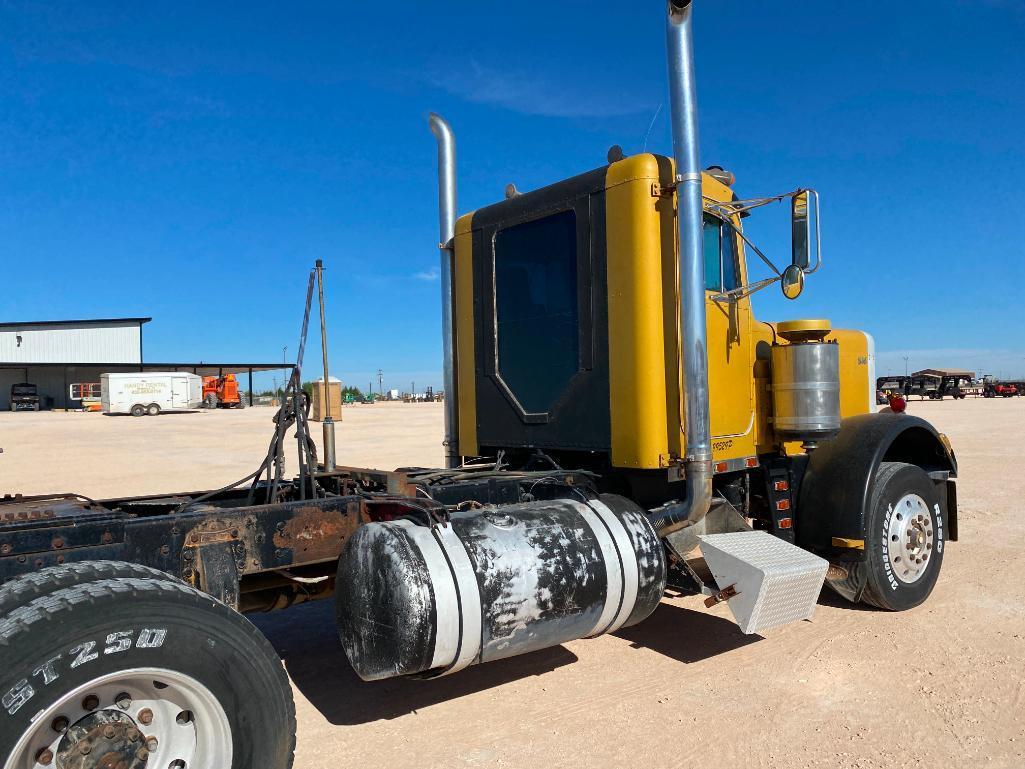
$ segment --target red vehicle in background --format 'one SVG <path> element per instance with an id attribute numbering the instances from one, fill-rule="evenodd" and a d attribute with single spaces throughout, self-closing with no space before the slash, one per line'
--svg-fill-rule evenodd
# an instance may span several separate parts
<path id="1" fill-rule="evenodd" d="M 245 408 L 245 399 L 234 374 L 227 374 L 221 377 L 203 376 L 203 406 L 207 408 Z"/>
<path id="2" fill-rule="evenodd" d="M 1019 394 L 1017 386 L 1012 383 L 1004 383 L 988 382 L 984 391 L 984 397 L 990 398 L 995 397 L 1013 397 Z"/>

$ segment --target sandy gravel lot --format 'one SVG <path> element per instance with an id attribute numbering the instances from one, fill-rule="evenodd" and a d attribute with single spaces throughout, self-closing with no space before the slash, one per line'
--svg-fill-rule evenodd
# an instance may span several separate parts
<path id="1" fill-rule="evenodd" d="M 254 619 L 277 647 L 292 677 L 300 717 L 296 766 L 303 769 L 465 767 L 688 766 L 713 767 L 1024 767 L 1025 756 L 1025 399 L 913 402 L 909 410 L 930 419 L 950 436 L 960 461 L 960 542 L 949 545 L 938 587 L 927 604 L 903 615 L 857 609 L 825 593 L 813 620 L 754 637 L 740 635 L 724 606 L 706 611 L 697 597 L 667 600 L 648 621 L 622 633 L 474 668 L 434 683 L 403 680 L 364 685 L 352 674 L 333 632 L 330 601 Z M 270 436 L 269 409 L 130 419 L 87 414 L 0 414 L 0 490 L 31 493 L 73 490 L 92 495 L 151 493 L 212 487 L 247 473 L 262 456 Z M 340 462 L 386 467 L 440 463 L 441 409 L 436 405 L 380 404 L 347 408 L 338 435 Z"/>

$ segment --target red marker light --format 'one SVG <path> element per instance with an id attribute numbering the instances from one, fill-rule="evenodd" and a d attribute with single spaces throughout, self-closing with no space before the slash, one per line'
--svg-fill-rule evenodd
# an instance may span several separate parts
<path id="1" fill-rule="evenodd" d="M 898 394 L 892 394 L 888 396 L 890 410 L 896 413 L 903 413 L 906 409 L 906 401 L 902 395 Z"/>

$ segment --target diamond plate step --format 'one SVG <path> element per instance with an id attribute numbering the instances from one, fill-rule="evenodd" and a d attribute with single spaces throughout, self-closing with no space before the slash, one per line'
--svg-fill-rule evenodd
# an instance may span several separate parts
<path id="1" fill-rule="evenodd" d="M 740 532 L 699 536 L 701 553 L 720 590 L 734 585 L 738 594 L 727 601 L 742 632 L 751 634 L 812 617 L 828 566 L 827 561 L 764 531 Z"/>

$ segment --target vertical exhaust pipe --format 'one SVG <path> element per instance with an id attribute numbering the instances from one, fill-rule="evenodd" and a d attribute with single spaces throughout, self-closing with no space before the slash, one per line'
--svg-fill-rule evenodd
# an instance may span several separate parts
<path id="1" fill-rule="evenodd" d="M 681 275 L 683 396 L 685 408 L 685 456 L 686 496 L 682 502 L 666 506 L 653 515 L 652 521 L 658 533 L 664 536 L 699 521 L 708 512 L 712 494 L 712 458 L 710 429 L 705 287 L 702 235 L 702 185 L 698 147 L 698 119 L 693 52 L 691 0 L 668 0 L 667 47 L 673 146 L 677 177 L 679 258 Z"/>
<path id="2" fill-rule="evenodd" d="M 453 289 L 454 233 L 456 214 L 455 147 L 454 133 L 445 118 L 430 112 L 429 119 L 430 128 L 436 139 L 438 148 L 439 216 L 440 242 L 440 279 L 442 296 L 443 374 L 445 426 L 444 442 L 447 467 L 457 467 L 460 461 L 457 445 L 457 397 L 455 383 L 453 338 Z"/>

